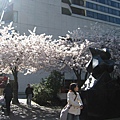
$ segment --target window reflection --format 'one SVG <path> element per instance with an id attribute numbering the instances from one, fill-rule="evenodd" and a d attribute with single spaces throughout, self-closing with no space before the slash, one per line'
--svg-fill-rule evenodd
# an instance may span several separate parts
<path id="1" fill-rule="evenodd" d="M 115 15 L 120 16 L 120 11 L 118 10 L 113 9 L 111 8 L 100 5 L 98 5 L 94 3 L 87 2 L 86 5 L 87 8 L 89 8 L 103 12 L 108 13 Z"/>
<path id="2" fill-rule="evenodd" d="M 84 0 L 71 0 L 72 4 L 83 6 L 84 6 Z"/>
<path id="3" fill-rule="evenodd" d="M 102 20 L 109 22 L 116 23 L 116 24 L 120 24 L 120 19 L 119 18 L 111 17 L 112 16 L 105 15 L 98 13 L 90 11 L 87 11 L 87 17 L 89 17 Z"/>
<path id="4" fill-rule="evenodd" d="M 113 15 L 118 16 L 120 17 L 120 10 L 118 9 L 119 10 L 115 9 L 116 8 L 120 8 L 120 3 L 117 3 L 117 1 L 107 0 L 93 0 L 89 1 L 81 0 L 71 0 L 72 4 L 79 5 L 77 6 L 82 6 L 86 5 L 85 7 L 90 9 L 86 11 L 86 9 L 82 8 L 82 9 L 78 7 L 77 8 L 75 7 L 71 7 L 72 11 L 72 13 L 79 15 L 81 15 L 97 19 L 105 21 L 114 23 L 119 24 L 120 24 L 120 18 L 113 17 L 109 15 L 109 14 Z M 103 12 L 103 13 L 103 14 L 98 12 L 98 11 Z M 94 10 L 96 12 L 91 12 Z M 94 1 L 94 3 L 90 2 L 93 1 Z M 105 16 L 104 12 L 105 13 L 107 13 Z M 102 4 L 98 4 L 98 2 L 100 3 Z M 109 6 L 105 6 L 105 4 L 107 5 Z M 112 7 L 110 7 L 111 5 Z M 114 8 L 112 8 L 113 6 Z"/>
<path id="5" fill-rule="evenodd" d="M 120 8 L 120 3 L 110 0 L 91 0 L 97 2 L 111 6 L 115 7 Z"/>

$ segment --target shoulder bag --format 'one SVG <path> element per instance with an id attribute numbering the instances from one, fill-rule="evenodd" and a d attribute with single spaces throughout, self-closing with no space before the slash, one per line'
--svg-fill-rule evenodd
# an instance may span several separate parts
<path id="1" fill-rule="evenodd" d="M 60 114 L 60 120 L 67 120 L 67 118 L 68 112 L 70 108 L 72 105 L 67 104 L 61 111 Z M 77 96 L 77 94 L 74 100 L 75 101 Z"/>

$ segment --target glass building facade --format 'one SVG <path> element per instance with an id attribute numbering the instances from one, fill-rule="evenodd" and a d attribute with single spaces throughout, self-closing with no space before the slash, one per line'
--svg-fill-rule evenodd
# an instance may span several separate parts
<path id="1" fill-rule="evenodd" d="M 69 0 L 70 2 L 69 4 L 71 8 L 72 12 L 71 14 L 76 14 L 82 16 L 80 15 L 91 18 L 98 20 L 100 20 L 116 24 L 120 24 L 120 1 L 118 0 Z M 64 0 L 63 1 L 64 3 Z"/>
<path id="2" fill-rule="evenodd" d="M 86 10 L 86 16 L 89 17 L 105 21 L 110 22 L 117 24 L 120 24 L 120 3 L 110 0 L 91 0 L 96 2 L 91 3 L 93 2 L 86 2 L 86 8 L 89 8 L 90 10 Z M 96 10 L 95 11 L 91 11 L 91 8 L 92 10 Z"/>

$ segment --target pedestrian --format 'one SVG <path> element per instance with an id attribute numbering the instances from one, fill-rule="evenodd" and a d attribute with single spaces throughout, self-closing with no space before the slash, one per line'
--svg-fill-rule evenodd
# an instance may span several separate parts
<path id="1" fill-rule="evenodd" d="M 27 100 L 27 104 L 30 108 L 31 106 L 31 102 L 33 95 L 33 88 L 29 85 L 31 84 L 28 84 L 26 89 L 25 92 Z"/>
<path id="2" fill-rule="evenodd" d="M 7 115 L 11 114 L 10 113 L 10 105 L 13 95 L 13 91 L 11 86 L 10 83 L 7 83 L 7 84 L 3 92 L 3 93 L 5 100 L 6 105 Z"/>
<path id="3" fill-rule="evenodd" d="M 77 84 L 75 83 L 71 83 L 69 87 L 69 90 L 67 94 L 67 101 L 70 106 L 71 104 L 71 106 L 68 112 L 67 119 L 68 120 L 79 120 L 80 112 L 81 114 L 81 109 L 83 109 L 83 103 L 80 96 L 78 92 L 78 88 L 79 89 Z"/>

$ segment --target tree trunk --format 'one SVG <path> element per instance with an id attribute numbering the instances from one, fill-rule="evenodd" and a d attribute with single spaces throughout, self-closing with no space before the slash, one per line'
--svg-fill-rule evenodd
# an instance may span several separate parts
<path id="1" fill-rule="evenodd" d="M 89 73 L 87 71 L 85 74 L 85 82 L 87 80 L 88 76 Z"/>
<path id="2" fill-rule="evenodd" d="M 15 67 L 12 71 L 13 76 L 14 76 L 13 89 L 13 98 L 12 103 L 14 104 L 18 104 L 19 103 L 18 98 L 18 74 L 17 67 Z"/>
<path id="3" fill-rule="evenodd" d="M 81 87 L 84 83 L 86 81 L 82 80 L 81 81 L 81 77 L 82 69 L 78 70 L 77 70 L 73 68 L 73 70 L 77 78 L 77 82 L 80 89 Z"/>

